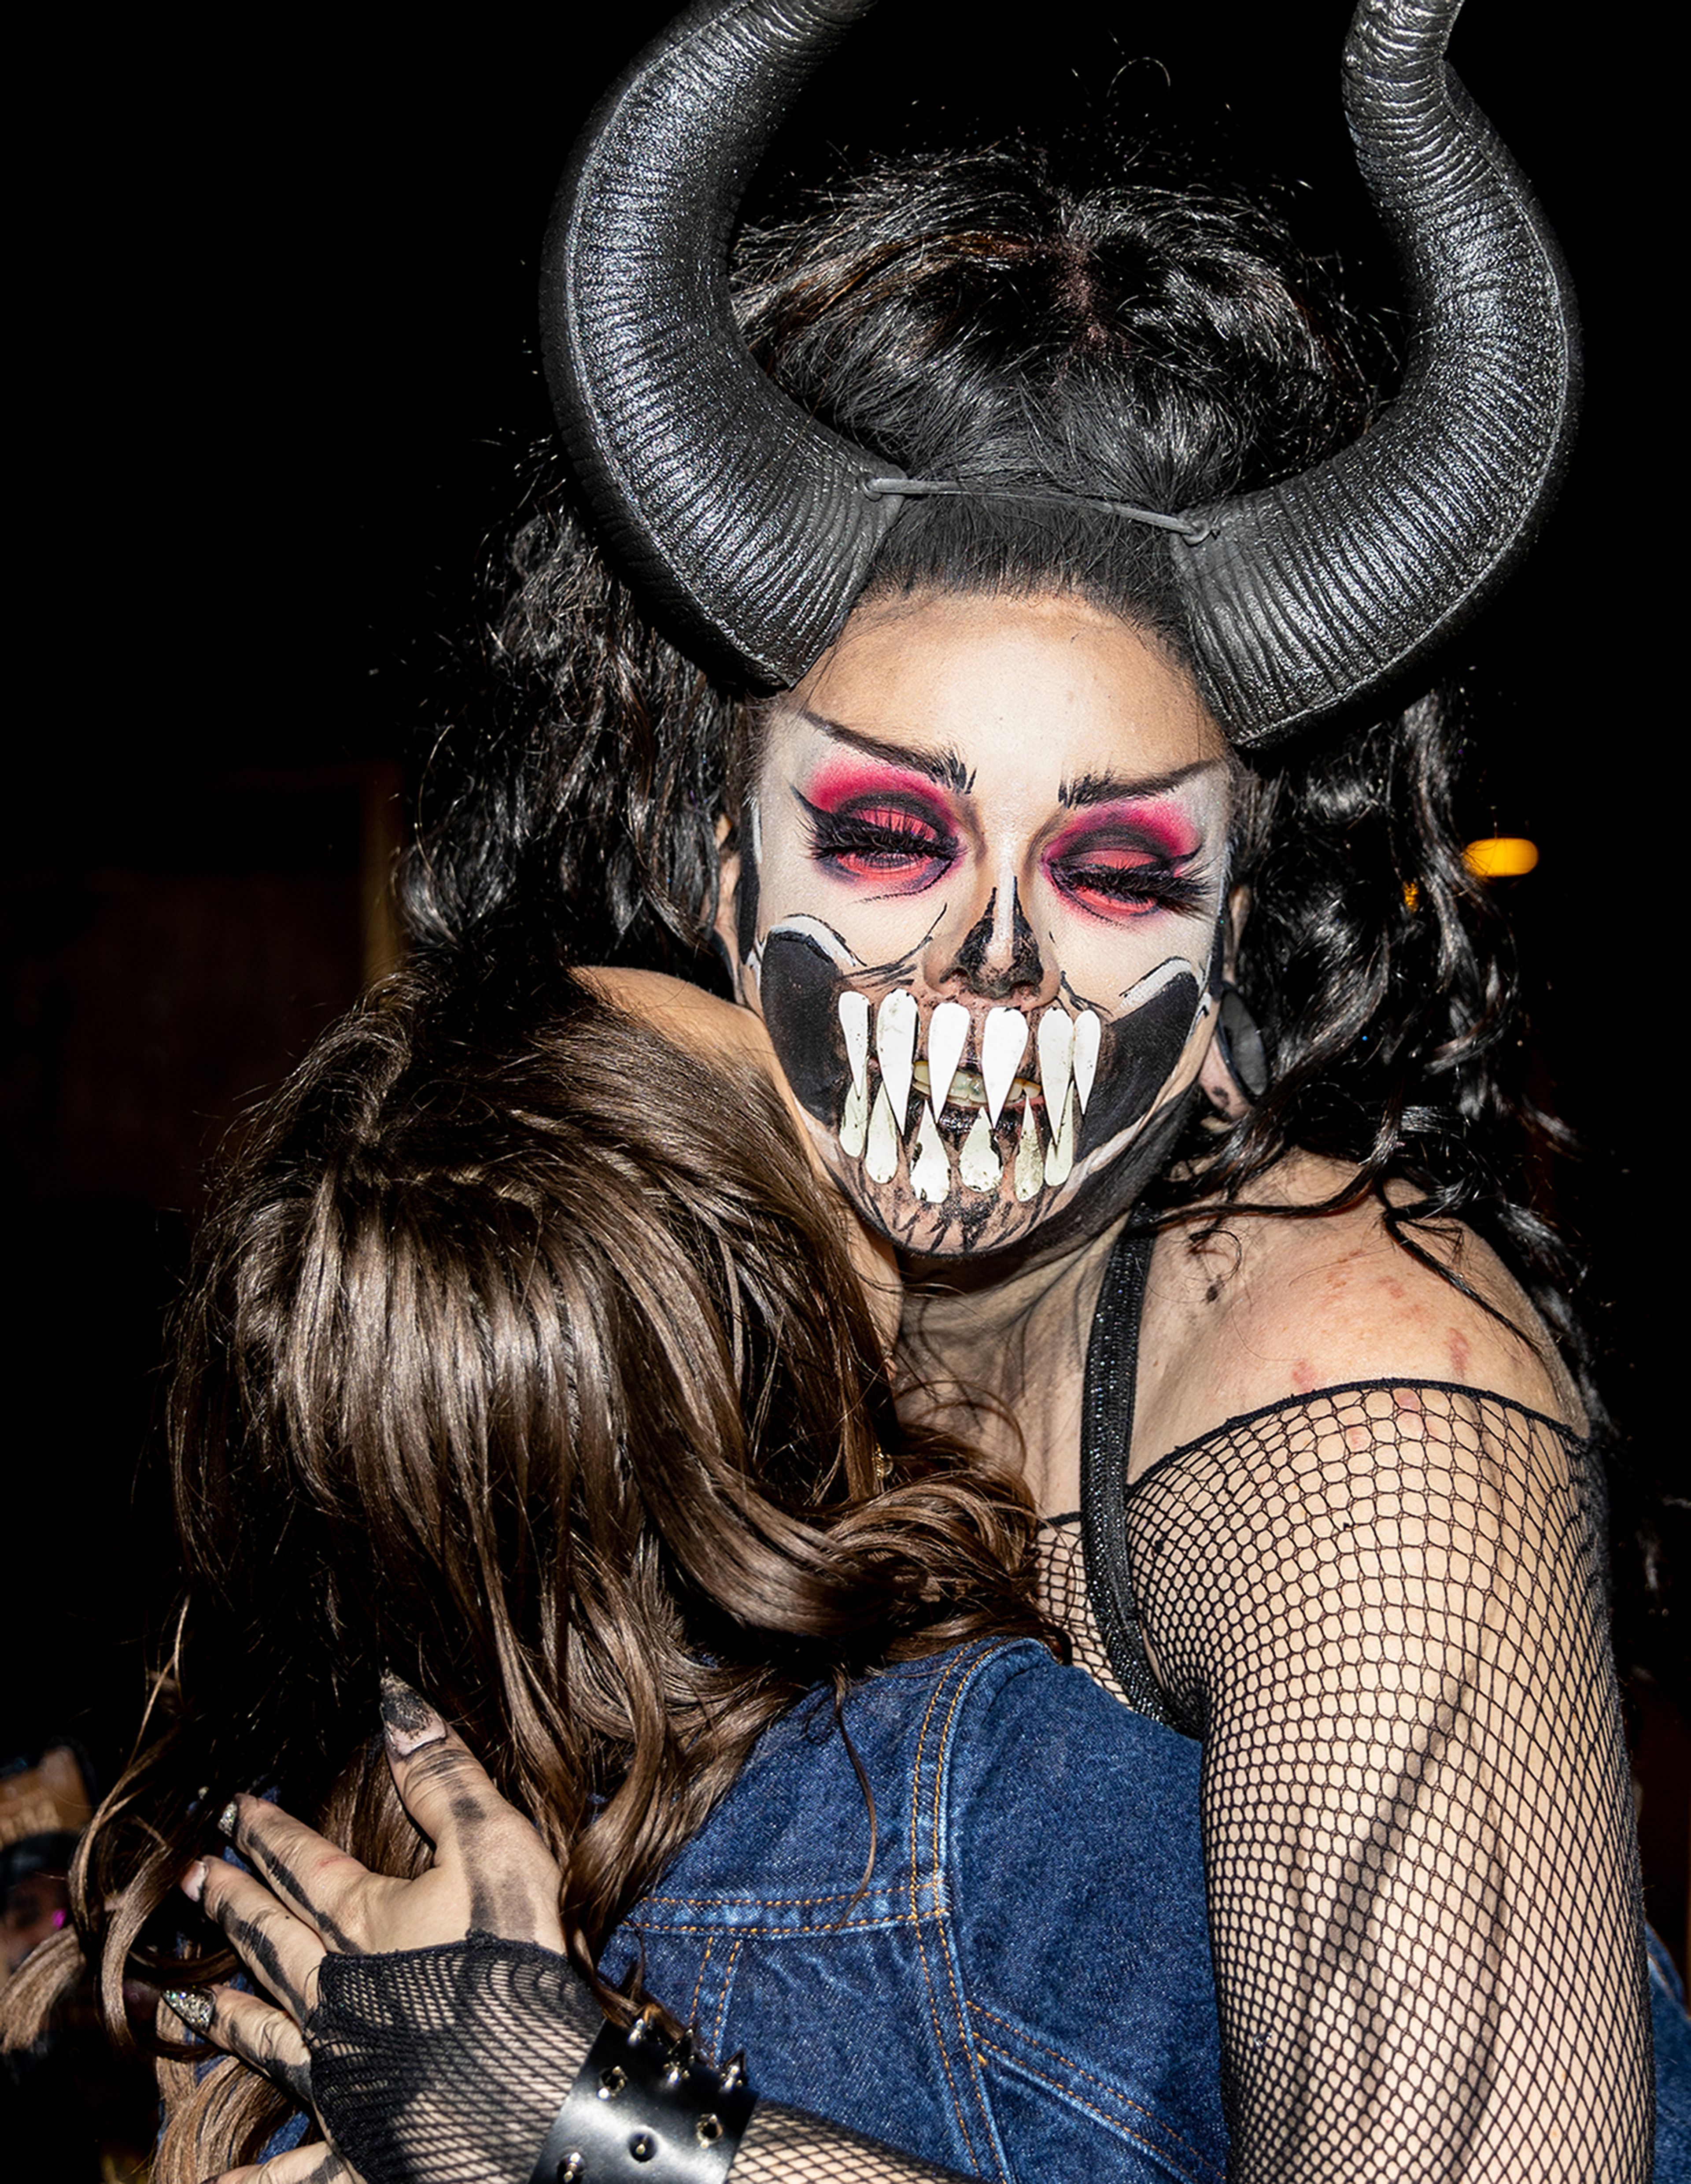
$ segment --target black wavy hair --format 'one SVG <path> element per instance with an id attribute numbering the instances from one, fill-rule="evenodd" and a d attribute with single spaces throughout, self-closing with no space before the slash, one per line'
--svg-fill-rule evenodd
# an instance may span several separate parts
<path id="1" fill-rule="evenodd" d="M 1389 357 L 1271 211 L 1190 182 L 1078 187 L 1043 152 L 1004 148 L 880 166 L 821 195 L 797 219 L 744 235 L 735 263 L 741 322 L 761 360 L 820 420 L 915 474 L 986 478 L 1038 492 L 1064 486 L 1170 510 L 1263 485 L 1316 462 L 1364 428 Z M 1505 918 L 1464 863 L 1455 815 L 1460 736 L 1453 707 L 1437 693 L 1369 728 L 1242 758 L 1233 877 L 1251 895 L 1237 978 L 1273 1059 L 1270 1089 L 1241 1123 L 1204 1138 L 1201 1178 L 1162 1184 L 1154 1201 L 1169 1218 L 1189 1216 L 1199 1197 L 1247 1204 L 1253 1184 L 1293 1145 L 1345 1162 L 1348 1199 L 1374 1194 L 1408 1250 L 1422 1221 L 1462 1218 L 1503 1250 L 1562 1342 L 1596 1415 L 1567 1252 L 1533 1200 L 1544 1149 L 1563 1135 L 1521 1092 L 1521 994 Z M 734 826 L 757 709 L 710 682 L 656 631 L 579 523 L 555 457 L 537 469 L 496 586 L 492 633 L 492 716 L 442 744 L 405 892 L 420 944 L 520 946 L 524 925 L 539 918 L 578 960 L 646 962 L 708 978 L 720 820 Z M 882 543 L 868 592 L 1073 590 L 1153 632 L 1177 660 L 1188 653 L 1160 534 L 1072 502 L 998 496 L 913 502 Z M 1387 1180 L 1411 1187 L 1408 1203 L 1387 1201 Z"/>

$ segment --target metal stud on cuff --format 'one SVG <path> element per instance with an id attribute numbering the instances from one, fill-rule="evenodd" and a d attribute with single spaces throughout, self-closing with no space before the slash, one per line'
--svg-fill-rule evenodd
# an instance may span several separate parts
<path id="1" fill-rule="evenodd" d="M 690 2033 L 671 2044 L 650 2018 L 642 2018 L 626 2032 L 608 2023 L 597 2037 L 539 2153 L 530 2184 L 720 2184 L 728 2173 L 755 2103 L 741 2054 L 717 2070 L 696 2055 Z"/>

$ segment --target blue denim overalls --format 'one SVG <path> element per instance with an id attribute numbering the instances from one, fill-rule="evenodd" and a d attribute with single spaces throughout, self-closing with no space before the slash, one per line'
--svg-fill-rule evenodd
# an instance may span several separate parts
<path id="1" fill-rule="evenodd" d="M 815 1696 L 767 1735 L 727 1799 L 609 1943 L 602 1968 L 619 1978 L 644 1945 L 646 1983 L 719 2056 L 745 2047 L 757 2089 L 965 2173 L 1002 2178 L 1221 2181 L 1227 2155 L 1198 1818 L 1199 1746 L 1133 1712 L 1032 1642 L 993 1640 L 880 1674 L 849 1696 L 843 1724 L 876 1797 L 875 1857 L 869 1880 L 870 1814 L 828 1699 Z"/>
<path id="2" fill-rule="evenodd" d="M 967 2174 L 1030 2180 L 1221 2180 L 1227 2153 L 1199 1831 L 1199 1746 L 1129 1708 L 1030 1641 L 987 1641 L 875 1676 L 847 1700 L 843 1722 L 876 1796 L 876 1852 L 868 1885 L 869 1814 L 827 1696 L 816 1694 L 765 1736 L 734 1789 L 609 1944 L 603 1967 L 619 1979 L 643 1945 L 647 1986 L 720 2056 L 743 2045 L 758 2090 Z M 1666 1954 L 1651 1937 L 1651 1992 L 1656 2059 L 1656 2184 L 1691 2184 L 1691 2031 Z M 272 2138 L 266 2158 L 298 2142 L 309 2122 L 302 2113 Z"/>

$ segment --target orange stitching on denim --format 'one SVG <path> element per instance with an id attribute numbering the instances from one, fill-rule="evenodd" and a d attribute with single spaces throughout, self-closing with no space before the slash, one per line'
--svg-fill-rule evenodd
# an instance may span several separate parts
<path id="1" fill-rule="evenodd" d="M 722 2043 L 722 2029 L 726 2013 L 734 1971 L 741 1944 L 737 1937 L 732 1948 L 724 1973 L 723 1984 L 717 2008 L 709 2052 L 714 2058 L 720 2058 Z"/>
<path id="2" fill-rule="evenodd" d="M 799 1897 L 765 1898 L 755 1895 L 685 1897 L 650 1895 L 642 1899 L 640 1909 L 653 1905 L 673 1905 L 690 1908 L 710 1908 L 731 1903 L 767 1909 L 809 1907 L 845 1901 L 848 1903 L 862 1900 L 864 1893 L 861 1888 Z M 904 1884 L 868 1892 L 872 1895 L 889 1896 L 904 1892 Z"/>
<path id="3" fill-rule="evenodd" d="M 919 1736 L 915 1764 L 912 1774 L 912 1802 L 910 1815 L 910 1888 L 913 1896 L 920 1863 L 919 1826 L 922 1752 L 933 1713 L 938 1704 L 946 1679 L 943 1676 L 937 1680 L 926 1712 Z"/>
<path id="4" fill-rule="evenodd" d="M 944 1755 L 948 1750 L 949 1741 L 957 1713 L 976 1671 L 1002 1647 L 995 1646 L 982 1650 L 960 1676 L 940 1741 L 942 1758 L 936 1763 L 933 1791 L 932 1825 L 936 1845 L 939 1833 Z M 976 2093 L 984 2109 L 987 2106 L 983 2086 L 980 2083 L 965 2000 L 960 1993 L 952 1953 L 948 1947 L 945 1953 L 947 1979 L 960 2035 L 976 2077 Z M 935 1854 L 936 1873 L 939 1869 L 937 1848 Z"/>
<path id="5" fill-rule="evenodd" d="M 1025 2031 L 1021 2025 L 972 2000 L 968 2006 L 971 2011 L 1005 2028 L 1015 2038 L 1110 2092 L 1111 2095 L 1139 2109 L 1175 2136 L 1179 2137 L 1149 2109 L 1115 2087 L 1102 2075 L 1090 2070 Z"/>
<path id="6" fill-rule="evenodd" d="M 920 1733 L 913 1774 L 911 1819 L 911 1885 L 914 1891 L 919 1863 L 919 1833 L 923 1757 L 935 1713 L 947 1682 L 955 1678 L 955 1686 L 940 1739 L 942 1761 L 936 1766 L 934 1798 L 936 1838 L 943 1755 L 958 1710 L 975 1671 L 1004 1647 L 1006 1641 L 986 1641 L 962 1660 L 952 1663 L 937 1682 Z M 930 1999 L 931 2017 L 959 2125 L 971 2159 L 979 2165 L 964 2107 L 960 2101 L 940 2019 L 923 1927 L 918 1919 L 915 1931 Z M 958 1994 L 949 1947 L 945 1952 L 946 1974 L 959 2031 L 975 2081 L 974 2092 L 984 2114 L 991 2114 L 981 2080 L 965 2009 Z M 1005 2176 L 1001 2161 L 993 2163 L 1000 2179 Z M 934 1871 L 937 1879 L 939 1869 L 936 1850 Z"/>
<path id="7" fill-rule="evenodd" d="M 910 1827 L 911 1897 L 915 1938 L 929 1997 L 931 2019 L 941 2062 L 951 2092 L 955 2116 L 971 2162 L 978 2166 L 964 2105 L 960 2098 L 946 2041 L 937 2010 L 934 1983 L 921 1924 L 915 1916 L 915 1892 L 920 1861 L 920 1821 L 922 1757 L 934 1713 L 952 1671 L 949 1668 L 937 1681 L 921 1727 L 913 1774 Z"/>
<path id="8" fill-rule="evenodd" d="M 698 2019 L 702 1989 L 715 1937 L 714 1931 L 707 1939 L 701 1958 L 690 2008 L 686 2021 L 688 2025 L 696 2025 Z"/>
<path id="9" fill-rule="evenodd" d="M 1081 2097 L 1075 2090 L 1042 2073 L 1018 2056 L 985 2040 L 981 2043 L 987 2053 L 998 2056 L 1007 2065 L 1022 2070 L 1037 2082 L 1073 2101 L 1075 2104 L 1129 2140 L 1142 2144 L 1164 2161 L 1172 2159 L 1165 2147 L 1157 2146 L 1131 2127 L 1123 2118 L 1111 2115 Z M 1186 2148 L 1200 2164 L 1204 2176 L 1220 2180 L 1223 2175 L 1195 2148 Z M 1193 2184 L 1200 2184 L 1197 2171 L 1192 2171 Z"/>
<path id="10" fill-rule="evenodd" d="M 704 1923 L 635 1925 L 633 1929 L 637 1934 L 649 1932 L 664 1936 L 733 1935 L 741 1939 L 755 1938 L 771 1940 L 856 1930 L 885 1930 L 906 1924 L 919 1925 L 945 1915 L 937 1908 L 925 1914 L 920 1914 L 914 1919 L 903 1911 L 849 1922 L 837 1920 L 798 1925 L 759 1925 L 731 1926 Z"/>

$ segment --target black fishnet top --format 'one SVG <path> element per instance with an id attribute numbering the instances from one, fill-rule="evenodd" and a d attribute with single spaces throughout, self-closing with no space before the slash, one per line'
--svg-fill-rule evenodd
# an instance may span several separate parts
<path id="1" fill-rule="evenodd" d="M 1607 1628 L 1601 1490 L 1590 1452 L 1560 1425 L 1499 1397 L 1457 1386 L 1377 1383 L 1316 1391 L 1232 1421 L 1126 1485 L 1138 1312 L 1151 1240 L 1128 1237 L 1115 1252 L 1093 1328 L 1083 1453 L 1087 1594 L 1114 1670 L 1112 1688 L 1204 1741 L 1203 1824 L 1234 2176 L 1240 2180 L 1578 2180 L 1647 2178 L 1653 2130 L 1649 2015 L 1630 1790 Z"/>
<path id="2" fill-rule="evenodd" d="M 1077 1659 L 1119 1696 L 1200 1738 L 1207 1880 L 1235 2184 L 1599 2184 L 1649 2177 L 1653 2129 L 1652 2061 L 1636 1852 L 1607 1625 L 1600 1484 L 1588 1450 L 1556 1423 L 1482 1390 L 1380 1382 L 1318 1390 L 1230 1422 L 1127 1485 L 1138 1323 L 1150 1240 L 1125 1236 L 1105 1276 L 1088 1361 L 1082 1457 L 1085 1517 L 1046 1529 L 1046 1602 L 1074 1636 Z M 559 1958 L 483 1937 L 451 1949 L 332 1963 L 313 2037 L 319 2109 L 370 2184 L 525 2184 L 533 2151 L 585 2053 L 593 2019 Z M 830 2126 L 769 2105 L 759 2110 L 733 2168 L 733 2184 L 920 2184 L 940 2172 Z"/>

